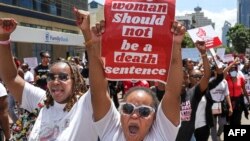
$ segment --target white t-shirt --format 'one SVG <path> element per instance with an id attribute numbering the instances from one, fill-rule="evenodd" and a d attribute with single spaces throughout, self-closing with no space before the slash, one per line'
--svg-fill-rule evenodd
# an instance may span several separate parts
<path id="1" fill-rule="evenodd" d="M 97 131 L 101 141 L 126 141 L 123 132 L 120 122 L 120 114 L 115 107 L 114 104 L 110 104 L 112 105 L 109 111 L 105 116 L 104 118 L 97 122 L 95 122 L 95 127 Z M 157 112 L 156 119 L 153 124 L 151 129 L 147 135 L 143 140 L 144 141 L 175 141 L 179 127 L 172 124 L 166 117 L 163 112 L 160 104 Z"/>
<path id="2" fill-rule="evenodd" d="M 226 95 L 227 97 L 229 94 L 228 84 L 226 80 L 224 78 L 223 81 L 218 84 L 215 88 L 210 90 L 211 95 L 213 100 L 217 102 L 220 102 L 224 100 Z"/>
<path id="3" fill-rule="evenodd" d="M 34 75 L 29 71 L 28 71 L 24 73 L 24 80 L 28 82 L 33 82 L 34 80 Z"/>
<path id="4" fill-rule="evenodd" d="M 0 97 L 7 96 L 7 93 L 6 89 L 2 83 L 0 81 Z"/>
<path id="5" fill-rule="evenodd" d="M 61 104 L 54 102 L 54 106 L 49 107 L 49 109 L 45 108 L 46 107 L 42 108 L 39 114 L 31 133 L 28 141 L 46 140 L 47 141 L 80 141 L 84 140 L 93 141 L 97 141 L 98 136 L 94 129 L 93 125 L 93 121 L 92 117 L 93 113 L 91 102 L 91 95 L 89 91 L 81 97 L 77 103 L 75 103 L 71 110 L 68 112 L 63 111 L 65 104 Z M 39 102 L 45 98 L 45 91 L 28 83 L 25 83 L 22 100 L 22 107 L 30 111 L 36 108 Z"/>
<path id="6" fill-rule="evenodd" d="M 196 112 L 195 125 L 195 129 L 202 127 L 206 125 L 206 121 L 205 112 L 207 100 L 206 99 L 204 95 L 198 105 L 197 111 Z"/>

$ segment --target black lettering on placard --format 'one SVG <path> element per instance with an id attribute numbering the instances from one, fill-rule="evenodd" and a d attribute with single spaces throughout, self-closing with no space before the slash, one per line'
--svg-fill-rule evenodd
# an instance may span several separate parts
<path id="1" fill-rule="evenodd" d="M 235 140 L 237 139 L 239 141 L 249 141 L 250 139 L 250 125 L 240 125 L 236 126 L 226 125 L 224 127 L 224 141 Z"/>

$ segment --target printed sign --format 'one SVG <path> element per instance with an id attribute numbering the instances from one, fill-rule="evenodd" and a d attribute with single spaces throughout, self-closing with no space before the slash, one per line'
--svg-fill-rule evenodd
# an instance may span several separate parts
<path id="1" fill-rule="evenodd" d="M 175 0 L 153 0 L 149 1 L 141 0 L 106 0 L 105 5 L 105 19 L 106 25 L 105 32 L 102 38 L 102 58 L 104 62 L 105 72 L 107 79 L 116 80 L 132 80 L 140 79 L 166 81 L 170 63 L 173 43 L 173 35 L 170 31 L 175 14 Z"/>
<path id="2" fill-rule="evenodd" d="M 193 42 L 200 41 L 205 41 L 205 44 L 206 48 L 214 48 L 219 46 L 223 44 L 222 43 L 218 36 L 216 34 L 212 26 L 210 25 L 202 27 L 201 27 L 189 30 L 188 31 L 189 34 L 193 41 Z"/>

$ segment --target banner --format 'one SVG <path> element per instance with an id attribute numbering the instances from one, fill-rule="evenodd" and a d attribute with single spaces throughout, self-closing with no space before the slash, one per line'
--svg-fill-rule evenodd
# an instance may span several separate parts
<path id="1" fill-rule="evenodd" d="M 169 69 L 173 43 L 173 35 L 170 31 L 175 14 L 175 0 L 153 0 L 149 1 L 141 0 L 106 0 L 104 9 L 105 11 L 105 19 L 106 25 L 105 32 L 102 37 L 102 58 L 104 63 L 106 78 L 113 80 L 135 80 L 139 79 L 154 80 L 159 80 L 165 83 Z"/>
<path id="2" fill-rule="evenodd" d="M 219 46 L 223 44 L 222 43 L 218 36 L 217 37 L 216 33 L 211 25 L 209 25 L 207 26 L 201 27 L 189 30 L 188 31 L 188 32 L 194 43 L 198 40 L 199 41 L 205 41 L 205 44 L 206 48 L 214 48 Z"/>

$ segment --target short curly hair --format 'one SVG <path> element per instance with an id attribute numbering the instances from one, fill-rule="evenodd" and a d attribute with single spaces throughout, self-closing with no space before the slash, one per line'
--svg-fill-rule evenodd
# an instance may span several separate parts
<path id="1" fill-rule="evenodd" d="M 84 80 L 80 72 L 79 71 L 78 67 L 75 63 L 63 60 L 59 60 L 50 65 L 50 69 L 53 65 L 60 63 L 64 63 L 68 65 L 70 69 L 73 82 L 72 87 L 73 85 L 72 91 L 73 95 L 68 99 L 68 101 L 63 110 L 66 111 L 70 111 L 73 106 L 87 90 L 87 88 Z M 47 109 L 49 107 L 54 105 L 54 100 L 50 93 L 48 89 L 46 91 L 46 101 L 45 99 L 44 103 Z"/>

